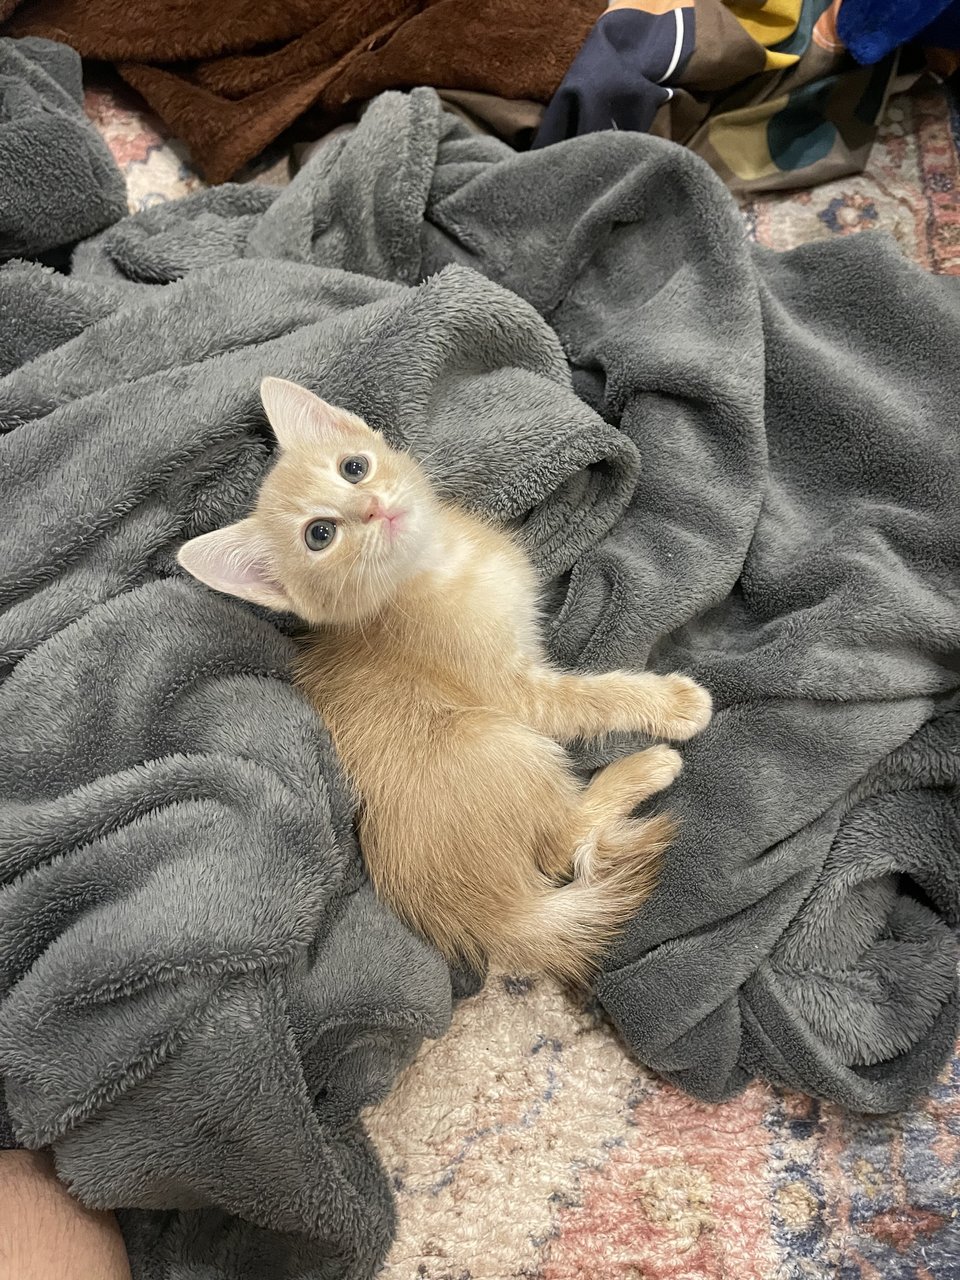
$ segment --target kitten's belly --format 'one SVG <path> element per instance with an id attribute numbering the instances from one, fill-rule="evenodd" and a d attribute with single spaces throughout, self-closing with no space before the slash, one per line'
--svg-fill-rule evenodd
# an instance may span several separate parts
<path id="1" fill-rule="evenodd" d="M 420 706 L 386 728 L 358 721 L 341 721 L 331 727 L 334 742 L 363 802 L 362 831 L 365 857 L 376 882 L 379 871 L 390 876 L 421 880 L 426 868 L 440 879 L 455 868 L 461 877 L 486 879 L 495 865 L 528 863 L 575 804 L 575 785 L 562 748 L 499 711 L 486 708 L 457 709 Z"/>

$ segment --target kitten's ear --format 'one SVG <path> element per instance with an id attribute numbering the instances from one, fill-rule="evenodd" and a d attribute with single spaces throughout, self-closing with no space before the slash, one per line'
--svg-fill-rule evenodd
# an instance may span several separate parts
<path id="1" fill-rule="evenodd" d="M 261 382 L 260 391 L 261 399 L 271 426 L 282 449 L 308 448 L 329 442 L 338 436 L 348 432 L 354 435 L 358 432 L 374 434 L 363 421 L 346 411 L 330 404 L 305 388 L 284 379 L 268 377 Z"/>
<path id="2" fill-rule="evenodd" d="M 273 610 L 292 611 L 292 603 L 275 575 L 269 553 L 252 519 L 247 519 L 216 531 L 199 536 L 183 544 L 177 554 L 177 560 L 185 570 L 200 581 L 216 590 L 256 603 Z"/>

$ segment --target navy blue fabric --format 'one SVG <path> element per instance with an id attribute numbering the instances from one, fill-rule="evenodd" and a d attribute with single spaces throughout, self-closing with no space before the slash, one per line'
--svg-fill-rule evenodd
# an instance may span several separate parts
<path id="1" fill-rule="evenodd" d="M 673 11 L 658 16 L 630 8 L 607 12 L 596 23 L 547 108 L 531 147 L 542 147 L 570 137 L 615 128 L 647 132 L 659 108 L 671 98 L 671 91 L 656 81 L 670 70 L 676 47 L 677 20 Z M 695 41 L 694 9 L 683 9 L 684 32 L 681 53 L 671 75 L 680 71 L 692 53 Z"/>
<path id="2" fill-rule="evenodd" d="M 843 0 L 838 13 L 837 24 L 838 36 L 860 64 L 869 65 L 877 62 L 898 47 L 916 39 L 948 10 L 958 10 L 957 0 L 878 0 Z"/>
<path id="3" fill-rule="evenodd" d="M 947 9 L 931 24 L 920 33 L 918 41 L 926 46 L 960 51 L 960 0 L 952 0 Z"/>

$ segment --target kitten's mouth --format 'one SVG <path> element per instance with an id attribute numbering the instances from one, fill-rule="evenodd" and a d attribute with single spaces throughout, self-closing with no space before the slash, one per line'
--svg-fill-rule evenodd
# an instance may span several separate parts
<path id="1" fill-rule="evenodd" d="M 392 542 L 403 532 L 408 512 L 398 508 L 392 510 L 379 506 L 373 514 L 373 518 L 380 520 L 387 538 Z"/>
<path id="2" fill-rule="evenodd" d="M 383 516 L 388 538 L 392 542 L 396 540 L 404 530 L 406 521 L 406 511 L 399 510 Z"/>

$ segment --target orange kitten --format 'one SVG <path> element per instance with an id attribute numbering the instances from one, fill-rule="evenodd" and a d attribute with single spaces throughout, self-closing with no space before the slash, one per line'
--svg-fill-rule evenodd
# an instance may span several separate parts
<path id="1" fill-rule="evenodd" d="M 576 779 L 560 742 L 634 729 L 660 737 L 685 740 L 707 725 L 712 709 L 709 694 L 686 676 L 644 673 L 570 674 L 550 667 L 540 643 L 536 578 L 524 553 L 507 534 L 438 499 L 419 465 L 354 416 L 281 379 L 267 378 L 260 393 L 281 449 L 249 519 L 185 543 L 178 556 L 185 569 L 210 587 L 298 616 L 310 625 L 295 677 L 328 726 L 361 800 L 359 835 L 376 891 L 450 958 L 580 980 L 654 887 L 659 861 L 674 832 L 671 818 L 632 819 L 634 807 L 672 782 L 682 765 L 670 747 L 653 746 L 601 769 L 586 787 Z"/>

